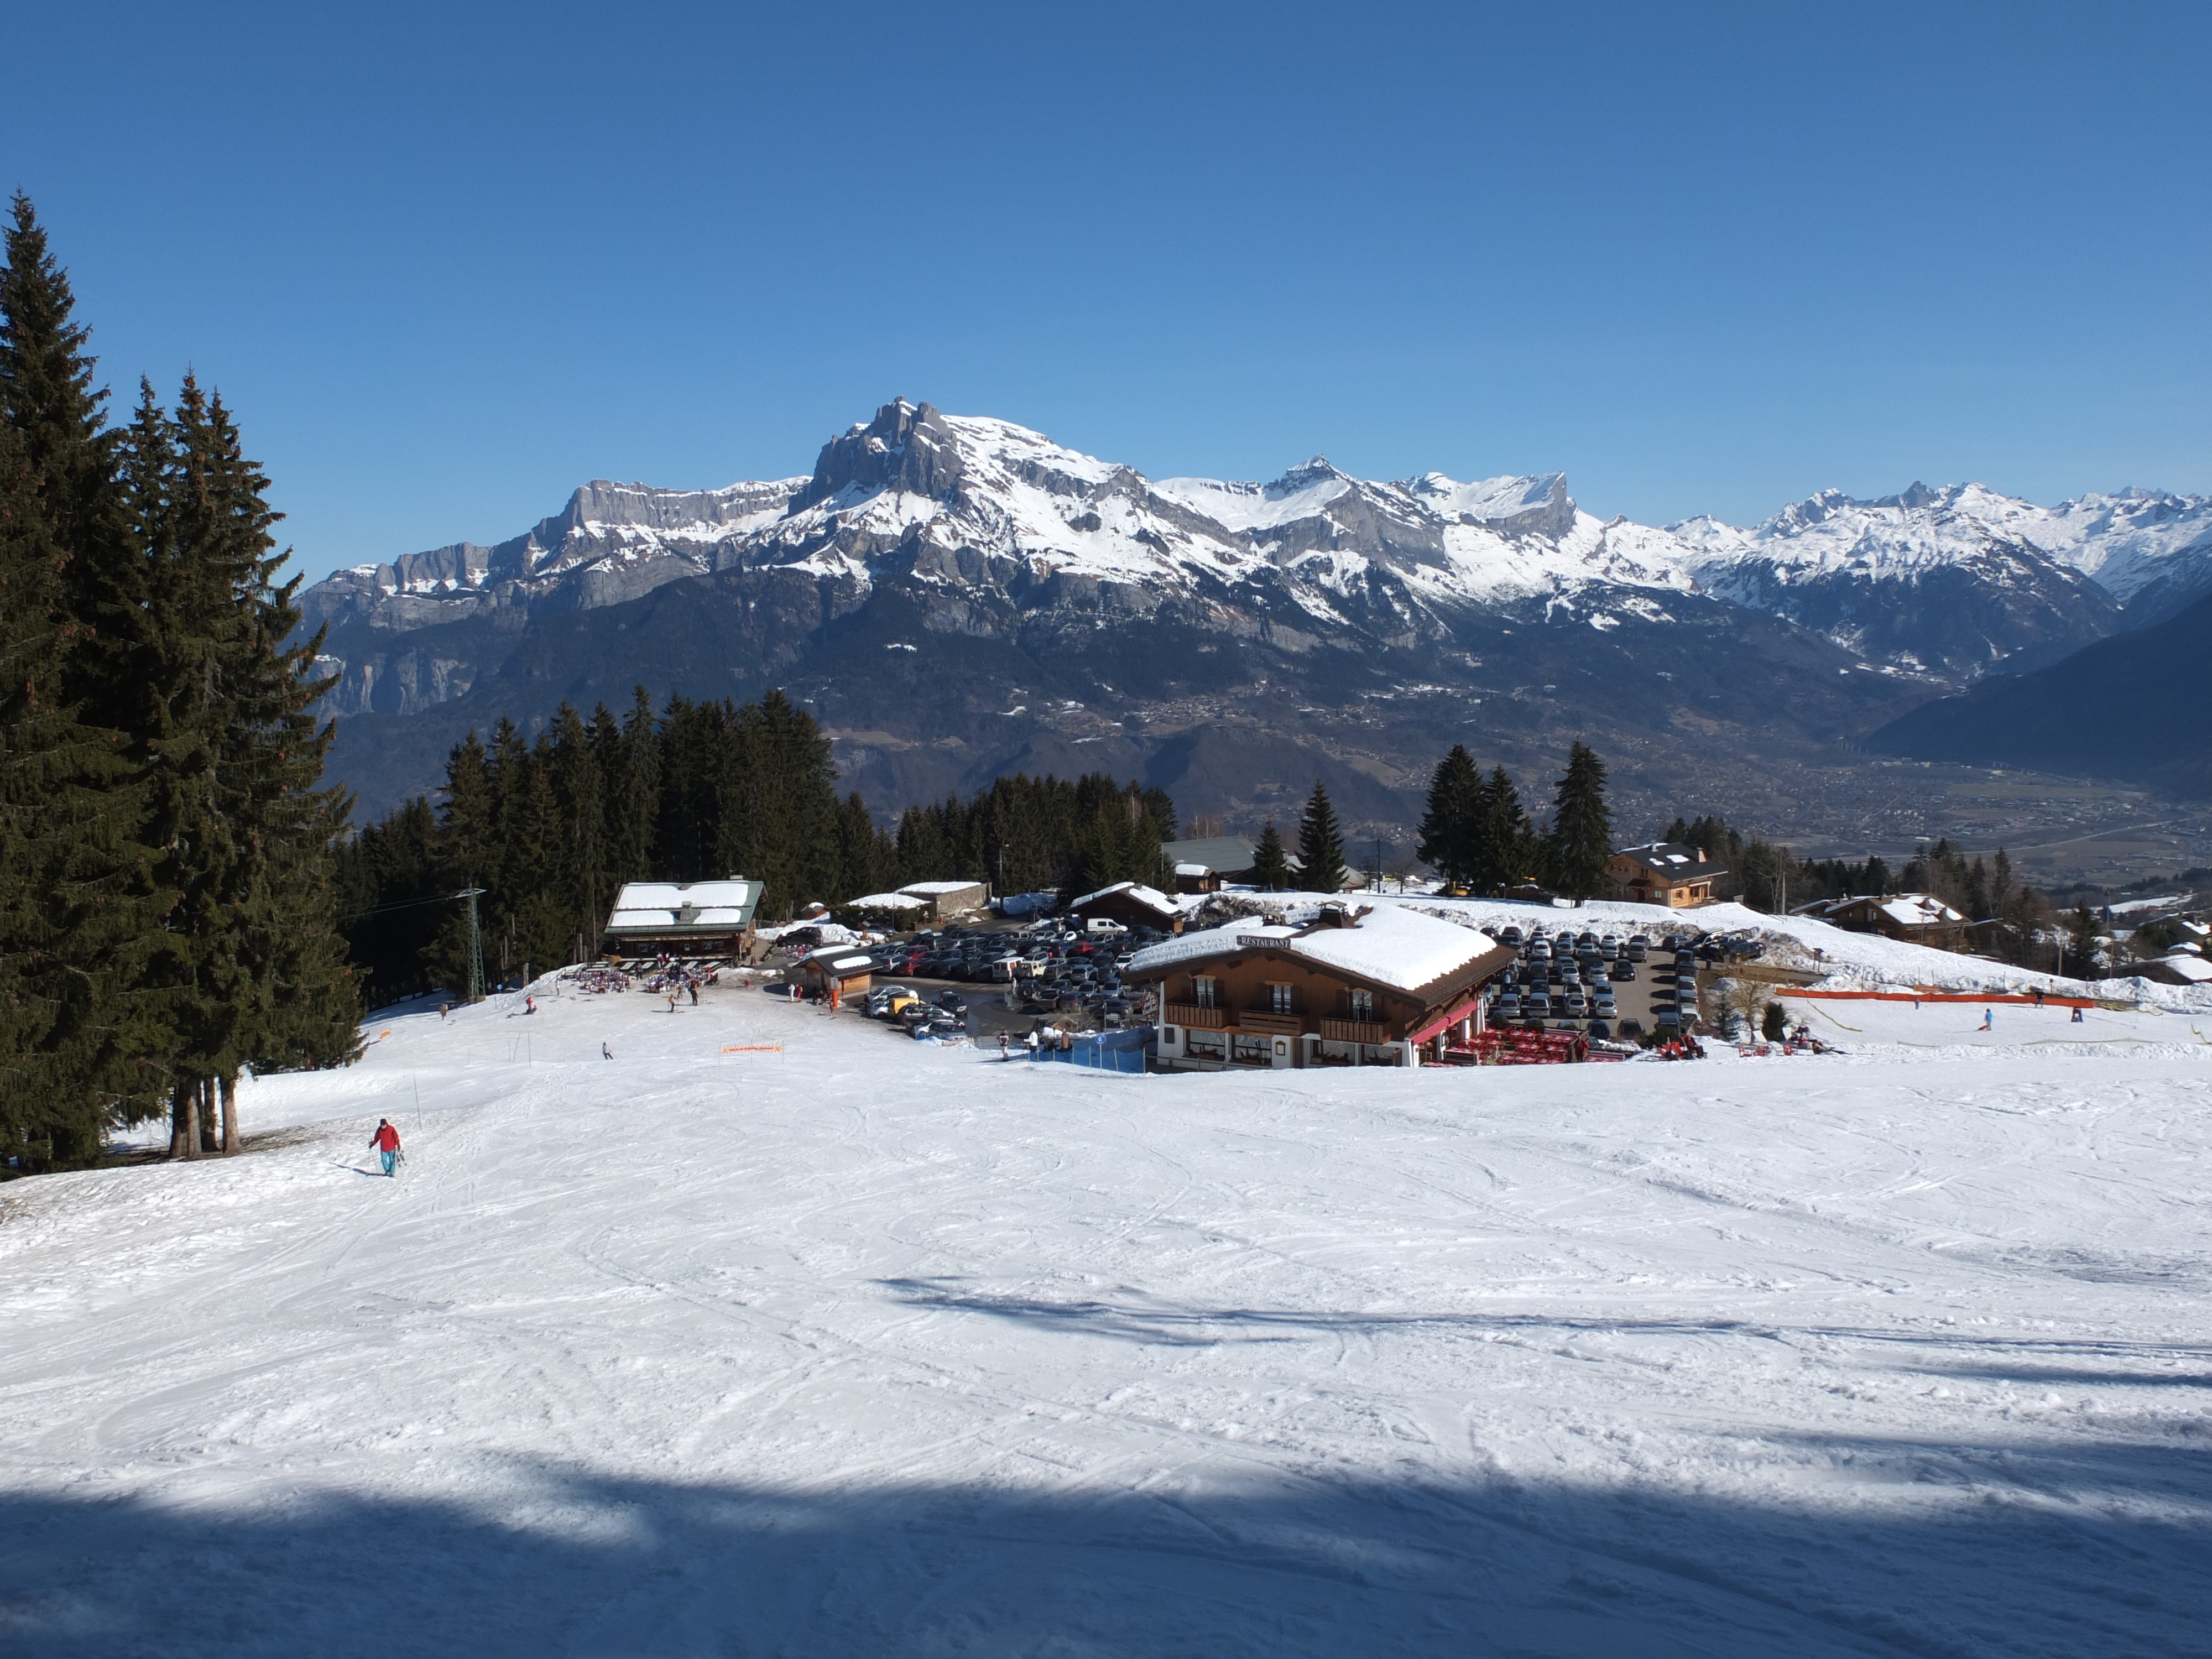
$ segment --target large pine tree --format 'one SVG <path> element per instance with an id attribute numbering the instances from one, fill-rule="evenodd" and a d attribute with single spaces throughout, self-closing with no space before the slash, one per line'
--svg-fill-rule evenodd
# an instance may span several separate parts
<path id="1" fill-rule="evenodd" d="M 1502 766 L 1496 766 L 1482 788 L 1474 858 L 1477 891 L 1498 892 L 1531 878 L 1536 860 L 1535 836 L 1513 781 Z"/>
<path id="2" fill-rule="evenodd" d="M 1479 768 L 1463 745 L 1455 744 L 1436 767 L 1421 823 L 1415 855 L 1438 872 L 1448 884 L 1456 887 L 1474 885 L 1479 872 L 1483 784 Z"/>
<path id="3" fill-rule="evenodd" d="M 143 783 L 107 713 L 120 679 L 107 661 L 103 622 L 129 623 L 106 614 L 94 574 L 113 558 L 122 535 L 112 436 L 104 428 L 87 330 L 75 320 L 72 293 L 25 198 L 15 197 L 0 278 L 0 1158 L 31 1170 L 81 1166 L 98 1158 L 108 1125 L 141 1117 L 161 1093 L 158 1066 L 147 1063 L 149 1000 L 137 990 L 137 968 L 160 924 L 166 901 L 151 880 L 142 830 Z"/>
<path id="4" fill-rule="evenodd" d="M 1297 850 L 1301 864 L 1300 878 L 1304 890 L 1334 894 L 1343 890 L 1347 879 L 1342 837 L 1334 810 L 1322 783 L 1318 779 L 1301 815 Z"/>
<path id="5" fill-rule="evenodd" d="M 1276 891 L 1289 888 L 1292 876 L 1287 850 L 1275 823 L 1270 819 L 1265 823 L 1261 836 L 1255 845 L 1252 872 L 1255 882 L 1266 891 Z"/>
<path id="6" fill-rule="evenodd" d="M 1557 787 L 1551 828 L 1546 844 L 1550 879 L 1560 894 L 1577 898 L 1595 897 L 1610 890 L 1606 868 L 1611 854 L 1612 826 L 1606 795 L 1606 770 L 1594 750 L 1578 741 L 1572 744 L 1568 765 Z"/>

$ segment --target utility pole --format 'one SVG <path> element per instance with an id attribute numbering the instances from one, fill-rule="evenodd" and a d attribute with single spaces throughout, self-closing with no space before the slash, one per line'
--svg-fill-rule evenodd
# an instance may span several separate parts
<path id="1" fill-rule="evenodd" d="M 484 978 L 477 899 L 487 890 L 472 886 L 454 896 L 465 900 L 467 908 L 468 944 L 466 1000 L 471 1004 L 481 1002 L 484 996 Z"/>

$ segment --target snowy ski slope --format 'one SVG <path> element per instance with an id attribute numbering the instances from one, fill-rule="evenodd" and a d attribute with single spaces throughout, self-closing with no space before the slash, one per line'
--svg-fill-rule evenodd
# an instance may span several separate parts
<path id="1" fill-rule="evenodd" d="M 1851 1057 L 1522 1069 L 1112 1078 L 938 1048 L 732 988 L 673 1014 L 642 994 L 390 1018 L 356 1068 L 252 1085 L 248 1125 L 282 1141 L 243 1159 L 46 1178 L 0 1188 L 0 1651 L 29 1656 L 568 1655 L 2179 1655 L 2211 1651 L 2211 1226 L 2212 1053 L 2182 1014 L 2097 1015 L 2159 1029 L 2155 1043 L 1967 1046 L 1978 1008 L 1891 1006 Z M 400 1123 L 410 1161 L 396 1181 L 365 1175 L 377 1115 Z"/>

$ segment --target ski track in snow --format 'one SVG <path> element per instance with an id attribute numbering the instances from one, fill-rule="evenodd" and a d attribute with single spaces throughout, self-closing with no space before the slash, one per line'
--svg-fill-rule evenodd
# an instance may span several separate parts
<path id="1" fill-rule="evenodd" d="M 2212 1046 L 2166 1039 L 2186 1018 L 2097 1012 L 2098 1032 L 2008 1005 L 1986 1039 L 1971 1005 L 1828 1005 L 1856 1055 L 1581 1067 L 1117 1079 L 941 1049 L 731 987 L 676 1013 L 640 994 L 382 1017 L 357 1067 L 248 1085 L 248 1128 L 287 1133 L 246 1158 L 49 1177 L 0 1189 L 1 1648 L 12 1654 L 2170 1655 L 2212 1652 L 2206 1194 Z M 400 1123 L 410 1160 L 396 1182 L 366 1175 L 376 1116 Z M 2133 1018 L 2158 1040 L 2098 1048 Z"/>

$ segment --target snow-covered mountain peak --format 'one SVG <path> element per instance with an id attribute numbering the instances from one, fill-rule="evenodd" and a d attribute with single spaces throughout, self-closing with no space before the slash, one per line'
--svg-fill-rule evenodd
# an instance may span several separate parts
<path id="1" fill-rule="evenodd" d="M 1503 476 L 1463 483 L 1437 471 L 1402 483 L 1401 487 L 1448 521 L 1483 526 L 1507 534 L 1540 534 L 1557 538 L 1571 533 L 1578 509 L 1569 493 L 1564 472 L 1523 476 Z"/>
<path id="2" fill-rule="evenodd" d="M 836 585 L 841 605 L 888 583 L 924 596 L 952 628 L 975 627 L 975 606 L 1079 610 L 1108 593 L 1117 614 L 1146 615 L 1172 601 L 1216 626 L 1239 611 L 1319 641 L 1454 631 L 1467 615 L 1540 605 L 1546 616 L 1617 612 L 1665 620 L 1670 595 L 1687 592 L 1785 618 L 1875 661 L 1977 674 L 2023 650 L 2095 639 L 2116 627 L 2116 601 L 2148 594 L 2142 611 L 2175 608 L 2212 583 L 2212 499 L 2130 489 L 2042 507 L 1975 483 L 1911 486 L 1871 501 L 1824 489 L 1747 529 L 1703 514 L 1661 529 L 1582 512 L 1560 471 L 1457 480 L 1437 471 L 1383 483 L 1355 477 L 1316 454 L 1267 482 L 1146 476 L 998 417 L 955 415 L 902 396 L 822 444 L 811 476 L 684 491 L 596 480 L 576 490 L 562 512 L 495 548 L 463 543 L 336 574 L 302 596 L 308 618 L 401 633 L 488 611 L 592 608 L 638 599 L 666 581 L 771 570 Z"/>

